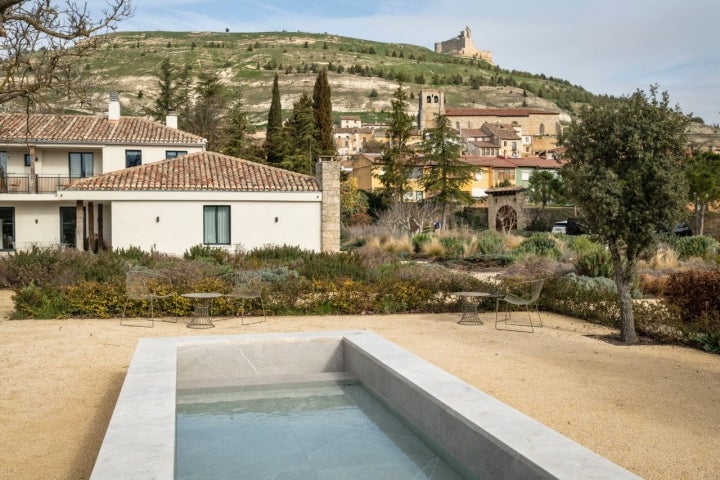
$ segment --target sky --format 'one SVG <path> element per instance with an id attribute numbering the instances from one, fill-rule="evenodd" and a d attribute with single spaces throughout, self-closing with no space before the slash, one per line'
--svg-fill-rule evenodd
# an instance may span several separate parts
<path id="1" fill-rule="evenodd" d="M 491 51 L 496 64 L 505 69 L 515 69 L 564 79 L 595 94 L 630 95 L 639 89 L 647 91 L 652 84 L 669 93 L 671 103 L 679 106 L 684 113 L 701 117 L 708 124 L 720 124 L 720 41 L 717 24 L 720 13 L 720 2 L 713 0 L 576 0 L 492 2 L 480 0 L 218 0 L 134 0 L 135 15 L 119 24 L 119 31 L 144 31 L 149 30 L 258 32 L 277 31 L 325 33 L 383 42 L 412 44 L 433 49 L 436 42 L 452 39 L 469 25 L 474 45 L 479 49 Z"/>

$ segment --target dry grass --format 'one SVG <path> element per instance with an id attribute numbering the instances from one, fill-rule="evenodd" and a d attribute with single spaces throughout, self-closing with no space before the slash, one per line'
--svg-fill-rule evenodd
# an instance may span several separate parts
<path id="1" fill-rule="evenodd" d="M 642 270 L 650 270 L 663 271 L 677 269 L 680 263 L 679 260 L 679 254 L 667 244 L 661 244 L 652 257 L 646 260 L 642 260 L 638 262 L 638 268 Z"/>

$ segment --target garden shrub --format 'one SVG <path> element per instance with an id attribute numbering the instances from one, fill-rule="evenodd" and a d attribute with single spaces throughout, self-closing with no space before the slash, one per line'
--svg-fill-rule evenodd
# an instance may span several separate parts
<path id="1" fill-rule="evenodd" d="M 540 308 L 557 313 L 587 320 L 592 322 L 614 327 L 619 326 L 620 313 L 617 295 L 614 284 L 609 279 L 584 277 L 579 277 L 573 274 L 569 274 L 561 277 L 552 277 L 546 279 L 540 299 Z"/>
<path id="2" fill-rule="evenodd" d="M 496 255 L 505 254 L 503 246 L 503 235 L 497 231 L 491 230 L 486 230 L 477 235 L 477 252 L 484 255 Z"/>
<path id="3" fill-rule="evenodd" d="M 720 331 L 720 269 L 711 270 L 693 270 L 673 272 L 669 277 L 665 298 L 669 303 L 678 307 L 684 322 L 691 324 L 706 324 L 710 330 Z"/>
<path id="4" fill-rule="evenodd" d="M 431 235 L 427 233 L 420 233 L 412 237 L 413 251 L 416 253 L 420 253 L 423 246 L 431 240 Z"/>
<path id="5" fill-rule="evenodd" d="M 457 258 L 464 256 L 464 250 L 463 241 L 457 237 L 451 236 L 440 236 L 439 240 L 441 244 L 444 248 L 446 257 Z"/>
<path id="6" fill-rule="evenodd" d="M 690 236 L 677 238 L 673 243 L 673 247 L 679 254 L 680 261 L 690 258 L 695 257 L 706 259 L 712 259 L 718 252 L 718 241 L 713 238 L 705 236 Z"/>
<path id="7" fill-rule="evenodd" d="M 539 233 L 534 233 L 522 242 L 513 252 L 519 257 L 522 257 L 526 255 L 535 255 L 557 259 L 561 258 L 561 253 L 557 246 L 555 238 L 550 234 L 546 232 L 541 232 Z"/>
<path id="8" fill-rule="evenodd" d="M 67 308 L 67 302 L 60 288 L 49 285 L 41 287 L 32 282 L 17 291 L 13 297 L 15 304 L 15 309 L 14 318 L 26 318 L 47 319 L 64 318 L 68 315 Z"/>
<path id="9" fill-rule="evenodd" d="M 662 297 L 667 290 L 669 275 L 662 275 L 640 274 L 638 276 L 639 284 L 639 288 L 643 295 L 647 296 Z"/>
<path id="10" fill-rule="evenodd" d="M 210 263 L 221 264 L 228 263 L 229 255 L 227 251 L 221 248 L 198 244 L 200 245 L 194 245 L 184 252 L 183 257 L 187 260 L 205 261 Z"/>
<path id="11" fill-rule="evenodd" d="M 612 277 L 613 273 L 613 267 L 611 257 L 609 251 L 601 247 L 593 249 L 586 250 L 578 254 L 574 262 L 575 269 L 579 275 L 590 277 Z"/>
<path id="12" fill-rule="evenodd" d="M 348 278 L 355 280 L 365 280 L 369 278 L 370 272 L 363 262 L 363 257 L 357 255 L 352 252 L 336 253 L 323 252 L 304 256 L 302 263 L 298 267 L 298 274 L 312 280 Z"/>

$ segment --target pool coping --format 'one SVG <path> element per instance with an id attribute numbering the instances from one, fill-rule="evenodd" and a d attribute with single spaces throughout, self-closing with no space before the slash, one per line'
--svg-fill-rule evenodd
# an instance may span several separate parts
<path id="1" fill-rule="evenodd" d="M 640 478 L 579 444 L 376 334 L 368 330 L 150 338 L 139 340 L 90 479 L 147 479 L 169 480 L 174 478 L 175 401 L 178 385 L 195 386 L 200 379 L 212 378 L 219 385 L 238 379 L 305 374 L 317 372 L 349 371 L 404 419 L 418 428 L 475 475 L 493 478 L 537 478 L 634 479 Z"/>

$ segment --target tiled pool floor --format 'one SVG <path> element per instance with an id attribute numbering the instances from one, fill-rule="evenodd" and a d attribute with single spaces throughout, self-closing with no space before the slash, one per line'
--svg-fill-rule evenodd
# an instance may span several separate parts
<path id="1" fill-rule="evenodd" d="M 463 478 L 358 383 L 345 385 L 331 384 L 272 387 L 263 390 L 253 389 L 240 390 L 216 389 L 201 394 L 197 391 L 178 391 L 176 461 L 176 480 L 245 479 L 423 479 L 446 480 Z"/>

